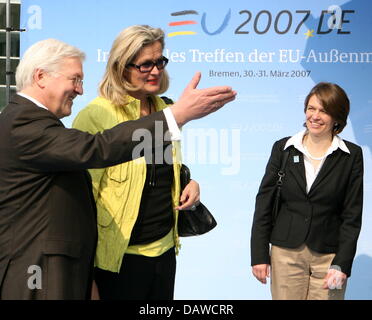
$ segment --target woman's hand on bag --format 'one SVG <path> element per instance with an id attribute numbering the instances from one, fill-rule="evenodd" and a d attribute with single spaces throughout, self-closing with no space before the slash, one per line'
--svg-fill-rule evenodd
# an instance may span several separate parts
<path id="1" fill-rule="evenodd" d="M 183 191 L 180 197 L 180 205 L 175 209 L 178 210 L 195 210 L 195 207 L 199 204 L 200 200 L 200 191 L 199 184 L 194 180 L 190 180 L 190 181 L 186 186 Z"/>
<path id="2" fill-rule="evenodd" d="M 260 264 L 252 266 L 252 272 L 253 274 L 261 283 L 266 284 L 267 282 L 266 278 L 270 277 L 270 265 L 268 264 Z"/>

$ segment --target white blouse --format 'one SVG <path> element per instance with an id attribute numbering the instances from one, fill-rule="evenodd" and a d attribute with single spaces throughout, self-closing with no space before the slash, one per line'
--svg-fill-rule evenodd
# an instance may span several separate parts
<path id="1" fill-rule="evenodd" d="M 321 161 L 318 167 L 316 168 L 313 166 L 310 160 L 311 157 L 305 146 L 303 144 L 303 138 L 306 132 L 306 128 L 300 132 L 289 138 L 284 148 L 285 151 L 291 144 L 299 151 L 304 155 L 304 160 L 306 180 L 307 183 L 306 188 L 307 193 L 308 193 L 320 170 L 327 156 L 331 154 L 339 148 L 343 151 L 350 154 L 350 152 L 343 140 L 339 136 L 335 135 L 331 145 L 328 149 L 324 156 L 320 158 L 315 158 Z M 297 159 L 292 159 L 296 162 L 300 160 Z"/>

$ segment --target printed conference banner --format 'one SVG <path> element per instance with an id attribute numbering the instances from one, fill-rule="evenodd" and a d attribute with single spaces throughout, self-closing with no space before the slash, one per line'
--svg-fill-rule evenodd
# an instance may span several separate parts
<path id="1" fill-rule="evenodd" d="M 167 67 L 171 80 L 170 88 L 166 95 L 176 101 L 196 71 L 202 71 L 201 88 L 216 85 L 231 85 L 238 93 L 237 99 L 216 113 L 187 125 L 183 131 L 183 159 L 191 168 L 195 179 L 200 183 L 202 199 L 218 219 L 218 227 L 207 235 L 182 240 L 182 248 L 178 260 L 175 299 L 270 299 L 269 285 L 262 286 L 251 274 L 249 241 L 255 198 L 273 143 L 280 138 L 293 135 L 304 127 L 304 99 L 314 84 L 322 81 L 335 82 L 345 89 L 351 99 L 351 110 L 347 126 L 341 136 L 363 147 L 365 165 L 364 208 L 363 226 L 354 263 L 352 276 L 348 282 L 347 299 L 372 299 L 372 288 L 365 284 L 371 282 L 372 248 L 371 210 L 372 184 L 372 37 L 371 2 L 358 0 L 284 1 L 269 0 L 263 1 L 188 1 L 184 3 L 167 0 L 161 2 L 147 1 L 130 1 L 22 0 L 21 27 L 27 30 L 21 34 L 21 52 L 40 39 L 56 38 L 77 46 L 88 55 L 84 67 L 84 95 L 76 99 L 72 115 L 62 121 L 69 127 L 77 113 L 90 101 L 97 96 L 97 88 L 105 67 L 112 42 L 121 30 L 133 24 L 147 24 L 164 29 L 166 36 L 166 47 L 164 53 L 170 61 Z"/>

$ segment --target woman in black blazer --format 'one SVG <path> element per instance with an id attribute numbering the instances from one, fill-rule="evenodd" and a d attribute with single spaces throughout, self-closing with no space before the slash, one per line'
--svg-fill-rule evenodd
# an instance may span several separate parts
<path id="1" fill-rule="evenodd" d="M 305 125 L 306 129 L 289 138 L 283 138 L 274 144 L 270 158 L 256 198 L 256 203 L 251 236 L 251 262 L 253 275 L 262 283 L 266 283 L 266 278 L 271 276 L 271 291 L 273 299 L 344 299 L 346 280 L 350 275 L 361 225 L 363 193 L 363 157 L 361 148 L 353 143 L 342 140 L 338 135 L 346 125 L 349 111 L 349 100 L 343 89 L 333 83 L 319 83 L 310 92 L 305 100 Z M 283 157 L 287 152 L 288 158 L 284 165 L 284 175 L 280 198 L 280 205 L 275 218 L 272 214 L 277 186 L 278 172 L 282 166 Z"/>

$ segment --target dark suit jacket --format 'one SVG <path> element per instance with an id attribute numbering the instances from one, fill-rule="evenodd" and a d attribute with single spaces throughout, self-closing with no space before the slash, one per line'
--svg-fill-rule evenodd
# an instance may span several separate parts
<path id="1" fill-rule="evenodd" d="M 16 95 L 0 115 L 0 296 L 24 298 L 30 297 L 14 284 L 14 294 L 9 295 L 2 286 L 11 280 L 5 278 L 10 274 L 15 274 L 14 269 L 25 275 L 24 289 L 27 293 L 27 266 L 43 264 L 44 255 L 56 255 L 66 257 L 67 261 L 74 261 L 79 276 L 75 283 L 71 278 L 68 287 L 80 287 L 65 295 L 61 292 L 49 295 L 46 293 L 30 296 L 40 298 L 59 298 L 80 299 L 84 297 L 89 286 L 92 265 L 96 243 L 96 209 L 91 190 L 91 181 L 86 169 L 111 166 L 132 159 L 132 149 L 142 141 L 132 141 L 132 133 L 136 128 L 147 128 L 155 138 L 155 120 L 164 121 L 164 133 L 168 128 L 162 111 L 136 121 L 128 121 L 100 134 L 93 135 L 74 129 L 67 129 L 55 115 L 20 96 Z M 52 268 L 45 266 L 43 272 L 48 273 L 48 277 L 42 280 L 44 293 L 63 272 L 63 265 L 58 264 Z M 171 143 L 152 140 L 154 148 Z"/>
<path id="2" fill-rule="evenodd" d="M 289 156 L 287 161 L 281 194 L 281 204 L 278 216 L 273 227 L 272 222 L 272 208 L 277 179 L 283 153 L 283 149 L 288 138 L 283 138 L 274 144 L 270 158 L 256 198 L 256 204 L 251 236 L 251 253 L 252 265 L 270 263 L 269 248 L 269 243 L 282 247 L 295 248 L 305 243 L 311 249 L 319 253 L 337 253 L 332 264 L 340 266 L 342 271 L 350 276 L 352 263 L 355 255 L 357 242 L 361 226 L 362 205 L 363 197 L 363 159 L 361 147 L 344 140 L 351 154 L 338 149 L 327 157 L 309 192 L 306 192 L 306 180 L 303 154 L 292 146 L 288 148 Z M 299 162 L 294 162 L 294 156 L 299 156 Z"/>

